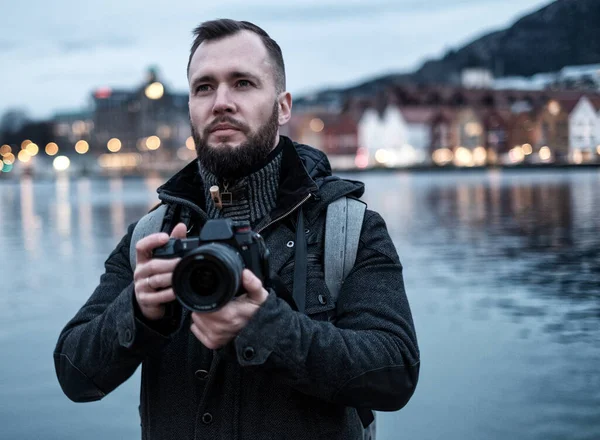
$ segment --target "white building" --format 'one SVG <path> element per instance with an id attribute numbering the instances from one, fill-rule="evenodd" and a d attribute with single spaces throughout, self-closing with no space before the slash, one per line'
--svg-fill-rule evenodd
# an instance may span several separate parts
<path id="1" fill-rule="evenodd" d="M 428 148 L 431 141 L 431 127 L 423 118 L 414 117 L 411 111 L 407 111 L 406 118 L 401 109 L 394 105 L 388 105 L 382 115 L 376 110 L 372 108 L 365 111 L 358 124 L 358 133 L 359 145 L 367 150 L 369 154 L 369 161 L 370 165 L 389 166 L 408 166 L 423 163 L 428 156 Z"/>
<path id="2" fill-rule="evenodd" d="M 600 144 L 600 113 L 598 113 L 591 102 L 587 97 L 583 96 L 569 115 L 569 156 L 572 161 L 579 163 L 592 156 L 596 153 L 597 148 Z"/>

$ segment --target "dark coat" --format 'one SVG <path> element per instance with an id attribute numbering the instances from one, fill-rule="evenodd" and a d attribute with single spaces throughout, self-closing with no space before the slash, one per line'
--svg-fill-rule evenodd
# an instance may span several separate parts
<path id="1" fill-rule="evenodd" d="M 80 402 L 99 400 L 129 378 L 141 363 L 142 369 L 140 413 L 143 439 L 250 439 L 344 439 L 362 439 L 362 426 L 355 407 L 395 412 L 406 404 L 415 390 L 419 369 L 419 355 L 413 322 L 403 283 L 402 267 L 383 220 L 376 212 L 366 210 L 355 266 L 344 282 L 337 303 L 332 302 L 323 274 L 323 242 L 326 206 L 338 197 L 363 195 L 363 183 L 333 177 L 326 156 L 318 150 L 283 139 L 287 144 L 283 149 L 281 180 L 277 206 L 260 230 L 271 252 L 271 266 L 291 293 L 294 269 L 295 213 L 300 206 L 304 211 L 308 253 L 308 276 L 306 294 L 306 315 L 296 312 L 271 289 L 267 299 L 247 325 L 230 344 L 216 351 L 207 350 L 190 332 L 190 313 L 176 305 L 173 316 L 158 323 L 147 323 L 137 308 L 129 256 L 130 238 L 134 225 L 109 256 L 99 285 L 86 303 L 61 332 L 54 355 L 57 375 L 64 392 L 70 399 Z M 206 219 L 204 193 L 194 161 L 159 189 L 159 199 L 170 206 L 162 229 L 168 231 L 180 220 L 199 229 Z"/>

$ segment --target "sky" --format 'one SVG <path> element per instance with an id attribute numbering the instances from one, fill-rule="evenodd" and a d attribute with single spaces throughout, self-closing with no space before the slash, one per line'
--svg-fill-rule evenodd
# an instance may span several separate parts
<path id="1" fill-rule="evenodd" d="M 149 66 L 156 66 L 165 85 L 175 91 L 187 92 L 186 68 L 194 27 L 206 20 L 225 18 L 251 21 L 266 30 L 281 46 L 286 66 L 288 91 L 297 96 L 327 87 L 349 86 L 387 73 L 411 71 L 420 66 L 424 60 L 439 57 L 452 48 L 457 48 L 486 33 L 509 26 L 522 16 L 549 4 L 551 0 L 262 0 L 253 1 L 225 0 L 219 2 L 165 0 L 111 0 L 92 2 L 77 0 L 0 0 L 0 116 L 9 109 L 24 109 L 32 119 L 50 118 L 55 112 L 84 110 L 93 89 L 104 86 L 125 89 L 140 85 Z"/>

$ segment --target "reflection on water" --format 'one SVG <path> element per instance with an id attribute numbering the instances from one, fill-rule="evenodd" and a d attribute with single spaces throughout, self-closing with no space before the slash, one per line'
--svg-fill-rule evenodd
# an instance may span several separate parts
<path id="1" fill-rule="evenodd" d="M 413 311 L 423 358 L 421 378 L 417 392 L 407 407 L 398 413 L 381 413 L 378 440 L 395 440 L 399 431 L 407 438 L 426 439 L 600 439 L 600 214 L 600 172 L 579 170 L 566 172 L 507 172 L 362 174 L 349 176 L 367 182 L 366 202 L 383 216 L 403 262 L 407 290 Z M 94 180 L 59 177 L 55 182 L 37 182 L 30 179 L 0 183 L 0 260 L 3 266 L 0 281 L 0 350 L 4 355 L 0 370 L 0 421 L 8 438 L 93 439 L 139 437 L 138 405 L 138 375 L 98 404 L 74 405 L 62 395 L 55 378 L 50 354 L 61 328 L 90 295 L 97 282 L 104 260 L 129 226 L 157 202 L 155 189 L 164 182 L 163 178 Z"/>
<path id="2" fill-rule="evenodd" d="M 92 216 L 91 191 L 91 181 L 87 178 L 83 178 L 77 182 L 77 198 L 79 202 L 78 211 L 78 218 L 79 236 L 82 247 L 85 250 L 90 250 L 93 244 L 92 234 L 93 230 Z"/>

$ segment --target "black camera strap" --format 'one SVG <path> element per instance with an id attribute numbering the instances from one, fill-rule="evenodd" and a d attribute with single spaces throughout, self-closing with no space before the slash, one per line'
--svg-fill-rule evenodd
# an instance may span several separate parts
<path id="1" fill-rule="evenodd" d="M 307 246 L 304 223 L 304 217 L 302 208 L 299 208 L 298 213 L 298 217 L 296 227 L 295 258 L 293 286 L 293 298 L 297 306 L 299 312 L 304 313 L 305 309 L 306 297 L 307 265 L 308 267 L 307 256 Z"/>

